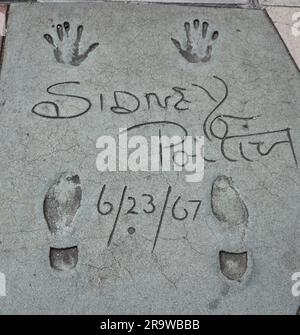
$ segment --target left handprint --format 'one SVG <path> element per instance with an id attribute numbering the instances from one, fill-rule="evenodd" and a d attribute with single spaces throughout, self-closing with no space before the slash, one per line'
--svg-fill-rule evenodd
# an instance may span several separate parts
<path id="1" fill-rule="evenodd" d="M 82 35 L 83 30 L 83 26 L 79 25 L 77 28 L 77 33 L 75 41 L 72 40 L 69 35 L 70 30 L 70 26 L 69 22 L 64 22 L 63 24 L 59 24 L 56 26 L 56 30 L 58 38 L 57 42 L 55 44 L 53 37 L 49 34 L 44 34 L 44 38 L 53 48 L 55 58 L 58 63 L 68 64 L 74 66 L 78 66 L 88 57 L 89 53 L 96 49 L 99 45 L 99 43 L 94 43 L 89 46 L 85 52 L 80 53 L 80 43 Z"/>

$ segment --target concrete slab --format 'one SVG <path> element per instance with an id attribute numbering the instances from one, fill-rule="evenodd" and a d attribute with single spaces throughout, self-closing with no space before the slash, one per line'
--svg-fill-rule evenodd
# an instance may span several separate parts
<path id="1" fill-rule="evenodd" d="M 152 3 L 150 2 L 165 3 L 181 3 L 185 4 L 189 3 L 196 4 L 216 4 L 237 5 L 242 5 L 249 4 L 250 0 L 129 0 L 123 2 L 133 2 L 137 3 L 141 2 L 145 2 Z M 75 3 L 82 2 L 107 2 L 107 0 L 38 0 L 38 2 L 71 2 Z M 108 0 L 111 2 L 120 2 L 120 0 Z"/>
<path id="2" fill-rule="evenodd" d="M 259 0 L 260 5 L 267 6 L 279 6 L 300 7 L 300 4 L 298 0 Z"/>
<path id="3" fill-rule="evenodd" d="M 179 6 L 116 4 L 34 4 L 36 5 L 11 5 L 1 78 L 0 169 L 1 195 L 0 208 L 0 271 L 6 277 L 6 297 L 0 297 L 0 313 L 67 314 L 86 313 L 130 313 L 287 314 L 296 314 L 299 303 L 291 294 L 291 275 L 300 268 L 299 247 L 299 188 L 300 178 L 298 164 L 300 154 L 299 73 L 271 22 L 263 11 L 239 9 L 203 8 Z M 202 182 L 187 182 L 187 171 L 141 172 L 99 172 L 96 167 L 100 151 L 98 138 L 104 135 L 118 137 L 119 128 L 129 127 L 131 135 L 155 136 L 163 134 L 205 136 L 205 170 Z"/>
<path id="4" fill-rule="evenodd" d="M 37 2 L 37 0 L 1 0 L 1 3 L 5 4 L 16 3 L 30 3 Z"/>
<path id="5" fill-rule="evenodd" d="M 4 43 L 4 37 L 6 33 L 6 18 L 7 6 L 5 5 L 0 5 L 0 67 L 1 69 L 2 59 L 2 51 Z"/>
<path id="6" fill-rule="evenodd" d="M 6 31 L 6 16 L 7 6 L 5 5 L 0 5 L 0 52 L 1 54 L 2 40 L 5 35 Z"/>
<path id="7" fill-rule="evenodd" d="M 279 7 L 269 7 L 265 10 L 267 10 L 268 14 L 272 20 L 277 29 L 298 66 L 300 70 L 300 8 Z"/>

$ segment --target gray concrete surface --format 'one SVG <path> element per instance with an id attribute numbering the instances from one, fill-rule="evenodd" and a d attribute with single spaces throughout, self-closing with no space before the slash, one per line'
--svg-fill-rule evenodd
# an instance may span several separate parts
<path id="1" fill-rule="evenodd" d="M 300 68 L 300 12 L 300 8 L 294 7 L 267 7 L 266 10 L 270 18 L 273 22 L 275 26 L 286 45 L 293 58 L 298 65 L 299 70 Z"/>
<path id="2" fill-rule="evenodd" d="M 230 4 L 236 5 L 245 4 L 249 4 L 250 0 L 130 0 L 126 2 L 137 2 L 135 3 L 143 2 L 147 2 L 152 3 L 150 2 L 169 3 L 181 3 L 186 4 L 184 3 L 203 4 L 223 4 L 228 5 L 226 4 L 232 5 Z M 77 3 L 82 2 L 108 2 L 104 0 L 40 0 L 37 2 L 73 2 Z M 122 2 L 122 0 L 110 0 L 108 1 L 115 2 Z"/>
<path id="3" fill-rule="evenodd" d="M 300 7 L 300 3 L 299 0 L 259 0 L 260 5 L 265 6 L 281 6 L 292 7 L 296 7 L 296 6 Z"/>
<path id="4" fill-rule="evenodd" d="M 0 171 L 1 192 L 0 211 L 0 271 L 6 275 L 6 297 L 0 297 L 0 313 L 67 314 L 110 313 L 265 314 L 296 314 L 300 301 L 291 294 L 291 276 L 300 266 L 299 237 L 299 170 L 296 163 L 300 155 L 299 72 L 264 11 L 240 9 L 202 8 L 178 6 L 101 4 L 72 6 L 67 4 L 11 5 L 1 76 Z M 140 135 L 156 135 L 160 131 L 180 135 L 178 128 L 183 127 L 193 136 L 205 136 L 205 173 L 201 183 L 187 183 L 183 172 L 100 172 L 96 170 L 97 138 L 102 135 L 117 136 L 119 127 L 129 127 L 147 122 L 152 124 L 135 131 Z M 115 109 L 115 91 L 126 91 L 136 97 L 124 93 L 119 102 L 131 109 L 139 99 L 140 107 L 132 114 Z M 170 94 L 166 108 L 152 100 L 149 108 L 144 94 L 156 92 L 161 101 Z M 190 22 L 191 41 L 192 51 L 188 48 L 184 22 Z M 73 46 L 78 27 L 82 40 Z M 173 122 L 180 126 L 173 128 L 162 122 Z"/>

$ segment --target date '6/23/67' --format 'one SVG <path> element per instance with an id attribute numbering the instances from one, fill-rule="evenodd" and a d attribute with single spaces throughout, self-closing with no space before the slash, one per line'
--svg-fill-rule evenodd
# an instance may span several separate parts
<path id="1" fill-rule="evenodd" d="M 161 201 L 155 199 L 155 196 L 149 193 L 143 193 L 137 197 L 127 194 L 127 185 L 123 187 L 122 193 L 118 204 L 105 200 L 105 196 L 106 184 L 104 184 L 101 189 L 97 204 L 97 210 L 100 215 L 105 216 L 115 214 L 114 223 L 107 244 L 110 245 L 122 210 L 124 210 L 126 215 L 138 215 L 143 214 L 150 215 L 158 211 L 157 203 Z M 170 214 L 173 219 L 179 221 L 183 221 L 191 217 L 192 221 L 196 220 L 202 201 L 198 199 L 183 200 L 181 196 L 177 196 L 175 201 L 171 205 L 171 212 Z M 167 210 L 167 206 L 169 202 L 170 195 L 172 191 L 172 187 L 170 185 L 167 190 L 162 210 L 160 212 L 160 217 L 152 249 L 152 253 L 154 251 L 163 221 Z M 134 228 L 131 227 L 131 232 L 134 232 Z M 181 206 L 186 202 L 187 206 Z"/>

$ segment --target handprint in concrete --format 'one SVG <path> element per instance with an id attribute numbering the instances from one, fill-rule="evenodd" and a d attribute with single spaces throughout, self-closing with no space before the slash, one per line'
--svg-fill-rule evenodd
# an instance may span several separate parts
<path id="1" fill-rule="evenodd" d="M 199 19 L 195 19 L 192 25 L 188 22 L 184 22 L 184 27 L 186 35 L 186 40 L 183 46 L 177 39 L 171 38 L 172 41 L 179 52 L 188 62 L 193 63 L 206 63 L 211 59 L 213 46 L 219 35 L 218 31 L 214 31 L 211 33 L 209 33 L 209 26 L 208 22 L 203 22 L 201 26 Z"/>
<path id="2" fill-rule="evenodd" d="M 87 58 L 89 54 L 93 51 L 99 46 L 98 42 L 92 44 L 83 52 L 81 52 L 80 43 L 83 31 L 83 25 L 79 25 L 77 28 L 77 32 L 76 36 L 75 41 L 71 38 L 70 33 L 70 26 L 69 22 L 65 22 L 62 24 L 58 24 L 56 27 L 57 41 L 55 42 L 53 37 L 49 34 L 44 34 L 44 38 L 49 44 L 53 46 L 53 50 L 55 58 L 58 63 L 68 64 L 74 66 L 78 66 Z"/>

